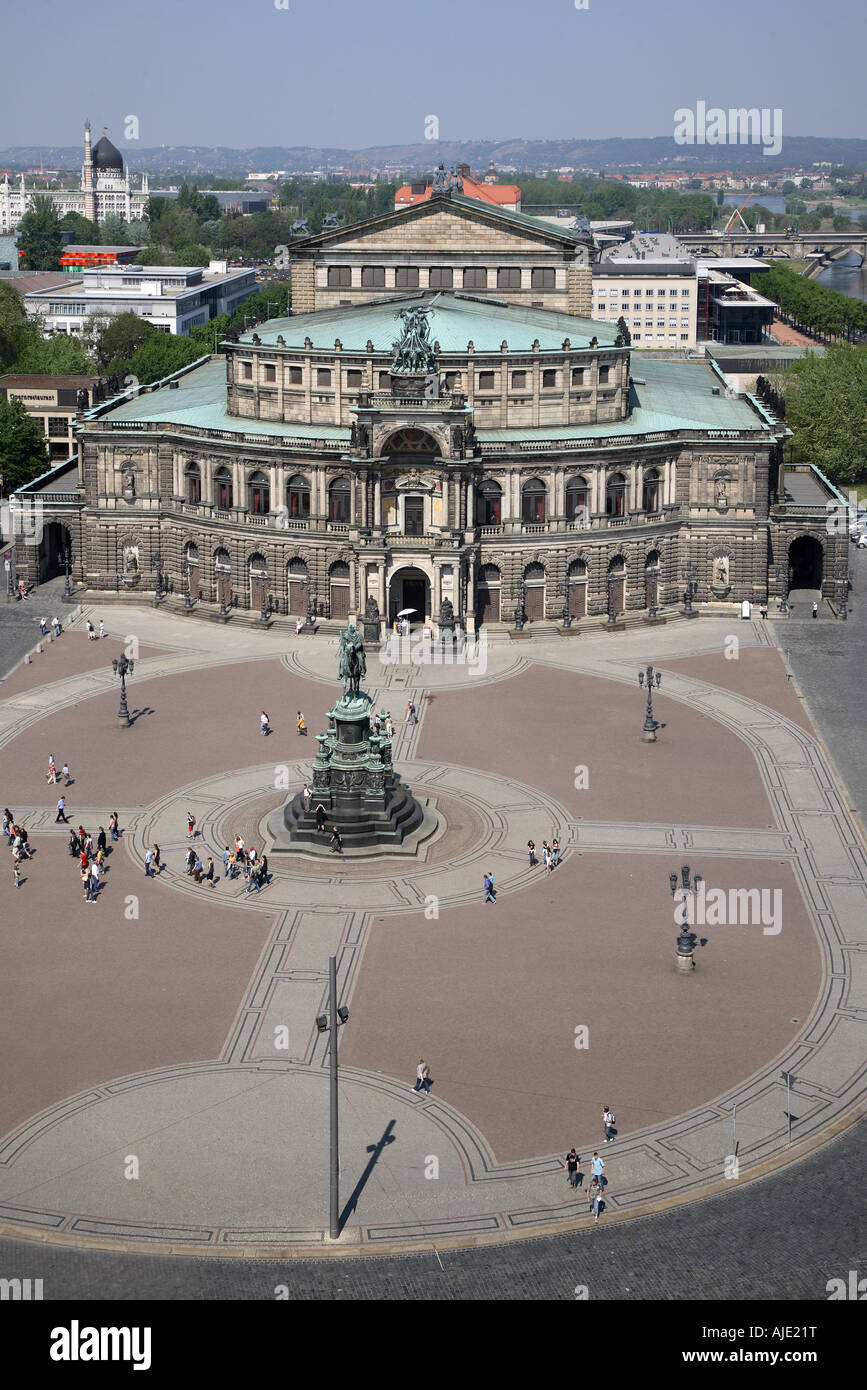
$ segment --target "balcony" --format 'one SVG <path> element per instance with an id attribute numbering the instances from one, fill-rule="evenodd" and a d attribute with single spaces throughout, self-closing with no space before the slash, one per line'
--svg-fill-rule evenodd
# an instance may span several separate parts
<path id="1" fill-rule="evenodd" d="M 466 412 L 466 396 L 461 393 L 444 392 L 437 396 L 395 396 L 385 390 L 361 394 L 356 409 L 386 410 L 455 411 Z"/>

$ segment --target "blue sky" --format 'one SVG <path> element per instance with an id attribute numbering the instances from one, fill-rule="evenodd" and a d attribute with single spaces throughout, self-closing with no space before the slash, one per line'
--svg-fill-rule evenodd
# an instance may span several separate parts
<path id="1" fill-rule="evenodd" d="M 441 140 L 671 135 L 674 110 L 704 100 L 708 106 L 782 107 L 784 131 L 792 135 L 866 136 L 864 55 L 867 50 L 867 4 L 862 0 L 788 0 L 727 0 L 714 7 L 698 0 L 591 0 L 584 11 L 571 0 L 293 0 L 282 10 L 271 0 L 151 0 L 143 5 L 91 0 L 83 8 L 61 0 L 33 0 L 6 10 L 0 28 L 7 57 L 0 86 L 0 145 L 77 143 L 85 116 L 123 147 L 124 118 L 138 116 L 141 146 L 166 144 L 328 146 L 417 143 L 424 138 L 426 116 L 437 115 Z"/>

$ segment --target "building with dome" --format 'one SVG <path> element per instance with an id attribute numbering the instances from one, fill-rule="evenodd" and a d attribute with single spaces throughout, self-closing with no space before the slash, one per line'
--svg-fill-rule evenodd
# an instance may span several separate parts
<path id="1" fill-rule="evenodd" d="M 84 155 L 79 190 L 48 190 L 26 187 L 25 176 L 21 174 L 17 186 L 10 184 L 8 173 L 0 185 L 0 233 L 10 232 L 17 227 L 36 193 L 52 199 L 61 218 L 71 211 L 99 224 L 112 215 L 120 216 L 128 223 L 146 216 L 149 195 L 147 174 L 142 175 L 138 191 L 134 189 L 132 176 L 125 170 L 122 155 L 108 138 L 105 129 L 101 138 L 91 148 L 91 128 L 88 120 L 84 128 Z"/>
<path id="2" fill-rule="evenodd" d="M 624 327 L 590 319 L 592 237 L 583 225 L 569 231 L 462 197 L 452 189 L 415 206 L 293 245 L 293 304 L 306 311 L 264 324 L 164 382 L 98 405 L 78 421 L 78 458 L 15 495 L 20 504 L 42 498 L 45 521 L 41 550 L 17 544 L 19 571 L 48 573 L 61 547 L 71 544 L 74 581 L 97 593 L 160 594 L 206 617 L 272 614 L 335 621 L 374 610 L 383 624 L 407 607 L 435 628 L 444 616 L 468 630 L 528 620 L 524 631 L 569 630 L 675 612 L 687 589 L 696 603 L 734 612 L 742 601 L 785 600 L 790 584 L 814 585 L 832 599 L 844 596 L 847 537 L 826 525 L 834 491 L 808 469 L 793 497 L 782 471 L 785 425 L 770 403 L 736 392 L 714 362 L 636 355 Z"/>

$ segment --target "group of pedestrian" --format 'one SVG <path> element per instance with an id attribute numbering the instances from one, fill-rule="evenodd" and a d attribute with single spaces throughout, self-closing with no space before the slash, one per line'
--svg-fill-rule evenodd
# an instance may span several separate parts
<path id="1" fill-rule="evenodd" d="M 106 859 L 109 852 L 108 839 L 105 827 L 99 826 L 95 842 L 91 833 L 81 826 L 71 829 L 68 847 L 70 856 L 77 859 L 83 892 L 83 900 L 89 902 L 97 902 L 106 866 Z M 112 812 L 109 821 L 109 832 L 113 841 L 118 840 L 118 812 Z"/>
<path id="2" fill-rule="evenodd" d="M 155 843 L 147 848 L 145 855 L 145 863 L 144 867 L 145 877 L 158 876 L 162 871 L 163 865 L 161 859 L 161 852 L 159 844 Z"/>
<path id="3" fill-rule="evenodd" d="M 547 840 L 542 841 L 542 862 L 546 871 L 550 872 L 562 862 L 562 853 L 559 838 L 553 837 L 550 847 Z M 531 838 L 527 844 L 530 867 L 534 867 L 540 862 L 536 854 L 536 844 Z"/>
<path id="4" fill-rule="evenodd" d="M 383 711 L 379 713 L 375 713 L 372 719 L 373 732 L 380 735 L 384 729 L 387 738 L 393 740 L 395 735 L 395 729 L 392 717 L 390 711 Z"/>
<path id="5" fill-rule="evenodd" d="M 599 1156 L 598 1151 L 594 1151 L 590 1164 L 591 1180 L 585 1190 L 589 1212 L 594 1216 L 594 1221 L 598 1222 L 599 1216 L 605 1207 L 604 1197 L 607 1181 L 604 1175 L 605 1163 Z M 580 1169 L 580 1157 L 574 1147 L 565 1156 L 563 1167 L 567 1174 L 567 1180 L 574 1191 L 582 1186 L 583 1175 Z M 602 1120 L 606 1144 L 613 1142 L 617 1132 L 615 1128 L 615 1117 L 606 1102 L 603 1109 Z"/>
<path id="6" fill-rule="evenodd" d="M 12 853 L 13 873 L 13 878 L 16 888 L 21 887 L 21 861 L 31 859 L 32 853 L 28 840 L 28 831 L 16 821 L 13 812 L 8 808 L 4 808 L 2 830 L 8 841 L 8 845 Z"/>
<path id="7" fill-rule="evenodd" d="M 100 619 L 98 634 L 89 618 L 85 625 L 88 640 L 97 640 L 105 637 L 105 628 L 104 621 Z"/>
<path id="8" fill-rule="evenodd" d="M 70 771 L 68 763 L 64 762 L 59 773 L 56 766 L 54 755 L 50 753 L 48 757 L 48 768 L 46 774 L 46 779 L 49 784 L 58 784 L 62 779 L 64 786 L 68 787 L 71 782 Z"/>
<path id="9" fill-rule="evenodd" d="M 206 865 L 202 860 L 198 851 L 191 846 L 187 851 L 185 863 L 187 873 L 198 885 L 204 881 L 214 887 L 214 862 L 212 856 L 206 856 Z M 144 872 L 148 873 L 147 859 Z"/>

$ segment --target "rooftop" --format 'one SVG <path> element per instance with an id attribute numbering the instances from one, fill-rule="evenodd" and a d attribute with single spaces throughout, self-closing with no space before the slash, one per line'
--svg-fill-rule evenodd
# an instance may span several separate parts
<path id="1" fill-rule="evenodd" d="M 100 380 L 99 376 L 73 375 L 7 374 L 0 377 L 0 389 L 6 388 L 13 389 L 17 387 L 24 389 L 80 389 L 88 387 Z"/>
<path id="2" fill-rule="evenodd" d="M 616 327 L 558 312 L 526 308 L 497 300 L 457 293 L 415 294 L 273 320 L 241 336 L 239 344 L 250 344 L 255 331 L 264 346 L 276 346 L 279 335 L 287 348 L 301 349 L 309 336 L 315 349 L 333 351 L 336 338 L 345 352 L 364 353 L 369 340 L 374 344 L 374 351 L 391 354 L 400 333 L 399 312 L 404 307 L 424 307 L 429 310 L 429 341 L 439 343 L 441 354 L 465 354 L 470 340 L 477 354 L 500 353 L 502 341 L 507 341 L 509 353 L 530 353 L 534 340 L 538 340 L 540 350 L 562 352 L 564 339 L 568 338 L 573 349 L 588 348 L 593 337 L 601 348 L 613 347 L 617 333 Z"/>

